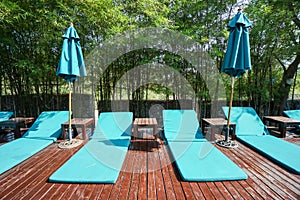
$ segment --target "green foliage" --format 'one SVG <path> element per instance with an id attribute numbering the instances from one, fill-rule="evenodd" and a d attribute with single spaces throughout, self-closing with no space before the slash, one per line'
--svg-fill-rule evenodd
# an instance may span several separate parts
<path id="1" fill-rule="evenodd" d="M 59 61 L 62 42 L 61 37 L 72 21 L 81 38 L 82 49 L 85 56 L 106 40 L 122 32 L 147 27 L 161 27 L 175 30 L 184 34 L 203 45 L 220 70 L 226 49 L 228 37 L 227 24 L 237 11 L 237 1 L 215 0 L 199 0 L 195 1 L 185 0 L 145 0 L 141 1 L 129 0 L 103 0 L 99 1 L 89 0 L 55 0 L 51 1 L 39 0 L 2 0 L 0 4 L 0 73 L 1 89 L 1 94 L 20 94 L 64 92 L 59 88 L 66 83 L 54 75 Z M 300 44 L 299 15 L 300 5 L 297 0 L 250 0 L 248 5 L 242 10 L 253 23 L 250 33 L 252 68 L 251 72 L 241 77 L 237 82 L 235 90 L 235 100 L 241 100 L 252 101 L 258 107 L 266 105 L 270 100 L 281 99 L 286 95 L 286 91 L 281 92 L 282 84 L 287 78 L 295 77 L 295 69 L 290 66 L 296 59 L 300 51 Z M 201 77 L 186 60 L 175 54 L 159 49 L 141 49 L 122 56 L 115 61 L 98 81 L 98 88 L 97 93 L 98 99 L 110 99 L 116 83 L 126 72 L 134 67 L 148 63 L 157 63 L 171 67 L 181 74 L 192 86 L 198 98 L 211 100 L 204 79 L 210 77 Z M 171 91 L 165 87 L 154 83 L 141 88 L 135 93 L 130 92 L 129 98 L 136 99 L 146 98 L 148 90 L 158 93 L 163 93 L 167 97 L 172 95 Z M 227 75 L 223 75 L 228 95 L 230 90 L 230 79 Z M 131 86 L 138 83 L 142 77 L 137 78 L 133 82 L 129 76 L 127 84 Z"/>
<path id="2" fill-rule="evenodd" d="M 300 4 L 295 1 L 286 1 L 276 0 L 272 1 L 252 0 L 251 3 L 244 11 L 247 12 L 247 16 L 253 21 L 253 26 L 250 32 L 251 54 L 253 67 L 249 81 L 255 89 L 248 94 L 252 94 L 248 98 L 255 99 L 255 105 L 260 106 L 271 100 L 275 100 L 279 106 L 283 108 L 287 97 L 289 93 L 289 87 L 286 87 L 285 82 L 288 77 L 293 77 L 298 69 L 290 65 L 297 57 L 297 51 L 299 55 L 300 49 L 299 39 L 300 37 L 300 28 L 297 22 L 299 23 L 299 17 L 294 18 L 299 15 Z M 280 112 L 273 114 L 281 114 Z"/>

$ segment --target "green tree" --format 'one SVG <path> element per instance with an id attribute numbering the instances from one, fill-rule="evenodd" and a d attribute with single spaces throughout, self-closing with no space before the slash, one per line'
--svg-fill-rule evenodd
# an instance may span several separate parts
<path id="1" fill-rule="evenodd" d="M 249 98 L 261 98 L 259 99 L 265 98 L 269 101 L 274 100 L 273 114 L 281 115 L 287 101 L 291 86 L 288 80 L 294 77 L 299 66 L 300 59 L 299 36 L 300 23 L 299 16 L 300 4 L 296 1 L 284 1 L 280 0 L 266 1 L 259 1 L 253 0 L 246 10 L 253 21 L 253 28 L 250 33 L 251 33 L 250 38 L 253 69 L 251 73 L 250 81 L 252 89 L 251 93 L 255 95 Z M 278 71 L 282 75 L 278 76 Z M 269 96 L 265 96 L 266 92 Z"/>

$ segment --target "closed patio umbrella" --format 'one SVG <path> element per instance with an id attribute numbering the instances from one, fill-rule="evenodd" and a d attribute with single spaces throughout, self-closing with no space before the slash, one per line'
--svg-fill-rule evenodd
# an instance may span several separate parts
<path id="1" fill-rule="evenodd" d="M 61 55 L 57 70 L 56 75 L 61 77 L 66 80 L 69 84 L 69 130 L 68 128 L 70 142 L 72 139 L 72 127 L 71 123 L 72 103 L 72 96 L 71 94 L 72 90 L 71 83 L 77 80 L 77 78 L 82 76 L 86 76 L 86 71 L 84 63 L 83 55 L 80 44 L 79 37 L 72 23 L 71 23 L 70 27 L 66 30 L 63 36 L 63 42 Z"/>
<path id="2" fill-rule="evenodd" d="M 232 81 L 231 86 L 231 92 L 229 106 L 229 110 L 227 118 L 227 128 L 225 136 L 225 140 L 220 140 L 216 142 L 221 146 L 230 148 L 238 146 L 233 142 L 228 139 L 229 137 L 230 115 L 232 104 L 233 99 L 234 87 L 235 78 L 241 76 L 247 71 L 251 69 L 250 49 L 249 38 L 249 28 L 252 24 L 247 18 L 241 11 L 239 8 L 238 12 L 233 19 L 229 22 L 228 27 L 230 32 L 227 49 L 221 71 L 229 75 Z"/>

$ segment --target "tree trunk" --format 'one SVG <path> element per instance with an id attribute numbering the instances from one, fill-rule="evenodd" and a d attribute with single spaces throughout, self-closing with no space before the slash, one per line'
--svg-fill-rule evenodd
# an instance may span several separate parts
<path id="1" fill-rule="evenodd" d="M 300 61 L 300 52 L 298 52 L 294 60 L 284 72 L 281 82 L 276 94 L 274 94 L 275 100 L 274 98 L 275 103 L 274 108 L 274 115 L 281 115 L 284 110 L 285 106 L 289 96 L 289 93 L 292 83 L 288 81 L 291 79 L 293 80 L 299 65 Z"/>

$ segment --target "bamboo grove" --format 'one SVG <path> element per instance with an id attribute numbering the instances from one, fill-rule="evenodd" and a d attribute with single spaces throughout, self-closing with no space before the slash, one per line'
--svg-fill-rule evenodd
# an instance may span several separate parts
<path id="1" fill-rule="evenodd" d="M 236 85 L 234 99 L 236 103 L 240 105 L 244 104 L 253 106 L 260 114 L 280 114 L 286 108 L 288 96 L 300 90 L 299 76 L 297 80 L 300 60 L 300 5 L 297 0 L 247 0 L 243 1 L 229 0 L 145 0 L 141 1 L 127 0 L 103 0 L 99 1 L 87 0 L 55 0 L 51 1 L 39 0 L 2 0 L 0 4 L 0 91 L 3 110 L 3 97 L 9 96 L 27 98 L 26 102 L 35 104 L 41 110 L 54 109 L 46 106 L 51 100 L 50 96 L 59 96 L 68 93 L 64 81 L 57 77 L 55 73 L 60 56 L 62 41 L 61 36 L 72 21 L 80 37 L 81 46 L 85 57 L 91 57 L 94 50 L 118 35 L 128 31 L 150 28 L 166 29 L 179 33 L 201 45 L 201 51 L 207 52 L 215 66 L 220 70 L 226 49 L 229 34 L 227 28 L 227 24 L 240 6 L 253 24 L 250 31 L 250 35 L 252 70 L 244 76 L 239 78 Z M 138 102 L 150 100 L 154 97 L 159 100 L 164 101 L 180 99 L 189 99 L 196 104 L 201 107 L 204 102 L 229 99 L 230 81 L 228 76 L 221 74 L 227 96 L 223 98 L 216 97 L 209 93 L 207 83 L 210 77 L 202 74 L 186 59 L 178 54 L 163 49 L 153 48 L 142 48 L 127 52 L 112 61 L 102 73 L 93 80 L 94 97 L 97 102 L 126 99 L 131 101 Z M 194 94 L 179 92 L 189 90 L 183 87 L 184 80 L 188 81 Z M 56 100 L 52 105 L 58 109 L 60 102 Z M 153 63 L 161 68 L 155 69 L 148 66 Z M 157 82 L 148 81 L 156 76 Z M 172 69 L 172 73 L 161 71 Z M 177 44 L 173 39 L 170 44 Z M 177 73 L 185 80 L 179 79 Z M 105 59 L 105 54 L 101 56 Z"/>

